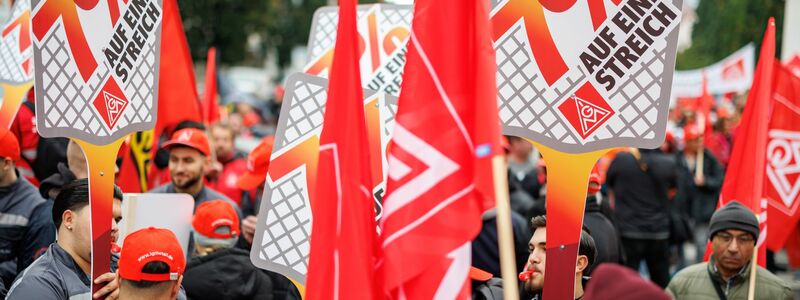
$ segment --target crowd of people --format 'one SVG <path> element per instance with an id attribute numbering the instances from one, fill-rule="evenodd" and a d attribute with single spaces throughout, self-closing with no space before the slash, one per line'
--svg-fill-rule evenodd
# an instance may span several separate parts
<path id="1" fill-rule="evenodd" d="M 186 193 L 195 200 L 190 246 L 182 248 L 173 232 L 158 228 L 145 228 L 128 234 L 119 246 L 117 242 L 125 190 L 116 187 L 114 194 L 111 257 L 112 271 L 96 278 L 94 284 L 103 287 L 91 293 L 91 245 L 87 160 L 79 145 L 66 139 L 39 137 L 24 106 L 11 129 L 0 129 L 0 287 L 0 296 L 10 299 L 71 299 L 78 297 L 106 299 L 301 299 L 297 286 L 286 276 L 254 267 L 249 257 L 274 140 L 271 136 L 255 138 L 260 142 L 246 154 L 235 146 L 243 136 L 253 137 L 234 115 L 209 127 L 189 120 L 176 125 L 154 154 L 156 186 L 150 193 Z M 760 233 L 757 219 L 750 210 L 735 201 L 717 211 L 716 207 L 732 142 L 734 115 L 717 113 L 717 126 L 707 133 L 695 126 L 690 112 L 673 121 L 664 145 L 657 149 L 616 149 L 599 161 L 590 177 L 574 281 L 576 299 L 671 299 L 745 299 L 752 270 L 756 270 L 757 299 L 792 299 L 794 295 L 788 284 L 763 267 L 751 268 L 754 249 Z M 521 299 L 541 298 L 546 267 L 546 162 L 536 154 L 530 141 L 509 135 L 505 141 L 517 268 L 520 272 Z M 501 295 L 496 210 L 483 214 L 483 228 L 473 242 L 472 268 L 473 299 L 498 299 Z M 711 256 L 704 263 L 704 251 L 710 242 Z M 684 251 L 690 243 L 695 251 Z"/>

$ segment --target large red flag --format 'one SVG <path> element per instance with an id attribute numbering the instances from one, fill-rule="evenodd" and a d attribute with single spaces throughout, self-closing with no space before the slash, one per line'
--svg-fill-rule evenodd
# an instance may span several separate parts
<path id="1" fill-rule="evenodd" d="M 764 239 L 768 236 L 766 225 L 767 218 L 766 209 L 762 210 L 766 203 L 763 197 L 763 185 L 765 181 L 765 174 L 767 146 L 767 139 L 772 91 L 775 45 L 775 21 L 771 17 L 768 22 L 753 82 L 744 110 L 741 125 L 736 134 L 737 139 L 733 146 L 731 157 L 719 199 L 718 208 L 732 201 L 738 201 L 751 209 L 758 216 L 761 227 L 761 232 L 758 243 L 758 255 L 759 265 L 765 266 L 766 248 L 762 246 Z M 707 258 L 711 251 L 706 251 Z"/>
<path id="2" fill-rule="evenodd" d="M 470 243 L 480 230 L 482 212 L 495 202 L 490 159 L 500 151 L 496 82 L 496 65 L 490 30 L 488 1 L 420 0 L 415 3 L 412 30 L 392 142 L 389 152 L 389 171 L 382 223 L 382 243 L 383 257 L 379 264 L 385 292 L 395 298 L 422 299 L 465 299 L 469 295 L 467 275 L 471 256 Z"/>
<path id="3" fill-rule="evenodd" d="M 156 124 L 153 130 L 134 134 L 129 141 L 130 149 L 124 153 L 122 166 L 117 181 L 126 192 L 143 192 L 154 186 L 155 168 L 150 164 L 159 146 L 159 140 L 166 129 L 173 127 L 183 120 L 202 121 L 202 112 L 196 88 L 193 66 L 178 7 L 177 0 L 163 0 L 162 43 L 160 48 L 158 94 L 158 108 Z M 147 185 L 136 185 L 143 182 L 146 177 Z"/>
<path id="4" fill-rule="evenodd" d="M 783 247 L 789 235 L 795 228 L 800 218 L 800 152 L 800 97 L 800 77 L 795 76 L 790 70 L 775 61 L 774 89 L 772 93 L 773 104 L 772 114 L 768 133 L 769 137 L 766 156 L 767 161 L 766 172 L 767 179 L 764 184 L 764 197 L 769 201 L 768 220 L 769 235 L 767 239 L 767 245 L 770 250 L 778 252 Z"/>
<path id="5" fill-rule="evenodd" d="M 358 37 L 356 26 L 356 0 L 340 0 L 340 9 L 335 51 L 331 70 L 324 122 L 320 142 L 320 147 L 315 200 L 312 204 L 313 219 L 307 285 L 307 299 L 372 299 L 375 294 L 374 286 L 375 242 L 377 238 L 373 197 L 370 191 L 371 183 L 369 150 L 367 138 L 363 98 L 359 68 Z"/>
<path id="6" fill-rule="evenodd" d="M 216 48 L 212 47 L 208 49 L 207 55 L 207 59 L 203 100 L 203 115 L 205 124 L 212 124 L 216 122 L 220 119 L 220 113 L 217 98 L 217 82 L 216 78 L 217 74 L 216 67 Z"/>

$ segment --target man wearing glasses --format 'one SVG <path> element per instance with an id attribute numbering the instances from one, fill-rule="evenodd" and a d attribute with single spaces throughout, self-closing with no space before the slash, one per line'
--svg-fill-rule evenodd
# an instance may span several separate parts
<path id="1" fill-rule="evenodd" d="M 667 287 L 667 291 L 676 299 L 746 299 L 749 287 L 750 273 L 752 269 L 750 265 L 759 235 L 759 223 L 752 211 L 735 200 L 715 212 L 710 219 L 709 230 L 713 253 L 708 262 L 699 263 L 688 267 L 676 274 Z M 757 266 L 755 299 L 784 299 L 788 300 L 793 298 L 792 291 L 787 283 L 763 268 Z"/>

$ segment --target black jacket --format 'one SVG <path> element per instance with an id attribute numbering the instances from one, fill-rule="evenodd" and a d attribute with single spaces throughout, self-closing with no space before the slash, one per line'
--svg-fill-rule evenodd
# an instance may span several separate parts
<path id="1" fill-rule="evenodd" d="M 696 168 L 690 168 L 685 160 L 683 151 L 676 153 L 676 161 L 678 168 L 678 191 L 675 197 L 675 204 L 681 213 L 687 213 L 698 223 L 708 223 L 712 214 L 716 209 L 721 187 L 724 179 L 724 173 L 723 168 L 710 151 L 704 149 L 704 170 L 705 184 L 702 186 L 696 186 L 694 180 Z"/>
<path id="2" fill-rule="evenodd" d="M 18 274 L 33 262 L 36 253 L 49 245 L 55 238 L 55 229 L 49 227 L 52 222 L 51 212 L 43 211 L 45 200 L 39 196 L 37 189 L 21 176 L 17 181 L 9 186 L 0 188 L 0 277 L 7 287 L 11 285 Z"/>
<path id="3" fill-rule="evenodd" d="M 642 149 L 640 159 L 636 158 L 633 154 L 626 152 L 619 153 L 609 166 L 606 181 L 614 196 L 616 221 L 621 237 L 635 239 L 669 239 L 669 207 L 667 191 L 675 187 L 677 178 L 674 159 L 656 150 Z"/>
<path id="4" fill-rule="evenodd" d="M 248 251 L 236 248 L 221 249 L 206 256 L 192 258 L 187 265 L 182 284 L 186 291 L 188 300 L 206 299 L 301 299 L 298 290 L 290 280 L 280 274 L 258 268 L 252 265 Z"/>
<path id="5" fill-rule="evenodd" d="M 587 199 L 583 223 L 589 230 L 591 235 L 595 242 L 597 250 L 597 256 L 595 259 L 594 266 L 609 262 L 619 264 L 623 263 L 621 251 L 622 249 L 618 233 L 612 222 L 603 214 L 595 196 L 590 196 Z"/>

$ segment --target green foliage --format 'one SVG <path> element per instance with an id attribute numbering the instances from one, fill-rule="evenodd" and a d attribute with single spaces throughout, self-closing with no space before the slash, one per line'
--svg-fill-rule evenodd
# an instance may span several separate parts
<path id="1" fill-rule="evenodd" d="M 291 49 L 296 46 L 306 45 L 313 13 L 319 7 L 326 4 L 325 0 L 178 0 L 190 50 L 195 61 L 205 60 L 208 47 L 216 46 L 221 56 L 221 62 L 225 64 L 241 64 L 260 65 L 268 51 L 273 50 L 277 53 L 279 65 L 284 66 L 290 62 Z M 260 45 L 253 51 L 248 50 L 248 38 L 254 35 L 260 37 Z"/>
<path id="2" fill-rule="evenodd" d="M 767 21 L 770 16 L 776 17 L 776 57 L 780 57 L 783 17 L 783 13 L 785 6 L 785 0 L 701 0 L 696 11 L 699 20 L 694 27 L 692 37 L 692 46 L 677 56 L 676 69 L 691 69 L 698 68 L 712 64 L 729 55 L 750 42 L 754 42 L 756 46 L 756 56 L 760 48 Z"/>

